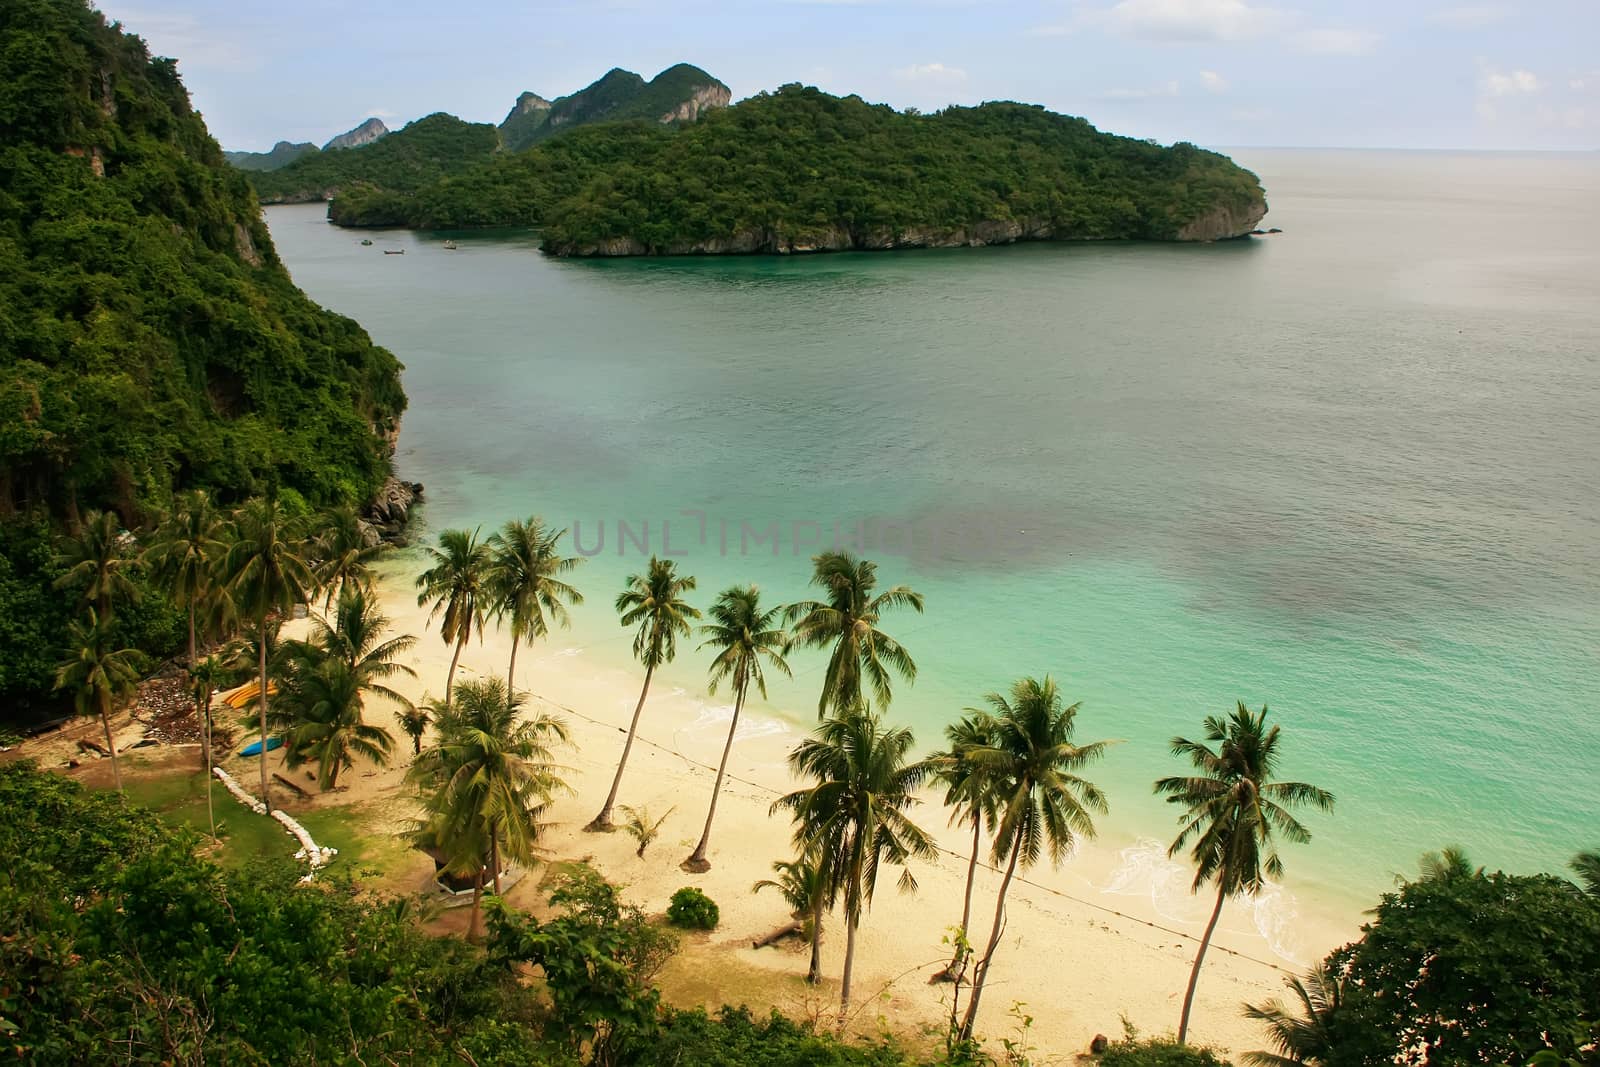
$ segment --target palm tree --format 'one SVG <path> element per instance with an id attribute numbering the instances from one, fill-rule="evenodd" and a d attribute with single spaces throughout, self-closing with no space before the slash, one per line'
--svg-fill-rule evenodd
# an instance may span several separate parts
<path id="1" fill-rule="evenodd" d="M 487 539 L 492 553 L 490 586 L 495 616 L 509 619 L 512 639 L 507 685 L 513 688 L 518 645 L 547 635 L 551 623 L 564 627 L 570 624 L 566 606 L 581 604 L 584 599 L 574 587 L 558 578 L 584 562 L 582 557 L 561 557 L 558 543 L 567 531 L 547 528 L 538 516 L 510 521 Z"/>
<path id="2" fill-rule="evenodd" d="M 214 591 L 218 563 L 226 550 L 224 517 L 217 512 L 205 490 L 196 490 L 180 496 L 173 511 L 159 523 L 143 556 L 144 563 L 172 600 L 187 615 L 187 666 L 192 673 L 197 664 L 197 638 Z"/>
<path id="3" fill-rule="evenodd" d="M 732 685 L 734 696 L 733 713 L 717 772 L 703 833 L 691 856 L 681 864 L 683 870 L 693 873 L 703 873 L 711 868 L 708 857 L 709 841 L 723 779 L 745 699 L 752 682 L 764 699 L 767 695 L 762 659 L 787 677 L 791 672 L 782 654 L 787 638 L 779 623 L 784 609 L 777 607 L 762 612 L 757 586 L 731 587 L 720 594 L 710 611 L 711 624 L 701 627 L 701 634 L 708 638 L 700 647 L 718 649 L 710 668 L 709 693 L 714 694 L 725 679 Z"/>
<path id="4" fill-rule="evenodd" d="M 873 899 L 878 872 L 886 864 L 904 865 L 911 857 L 931 858 L 937 853 L 931 839 L 909 819 L 906 811 L 918 802 L 914 794 L 934 770 L 927 762 L 909 762 L 907 756 L 914 742 L 909 729 L 887 727 L 865 707 L 826 720 L 790 754 L 789 762 L 795 774 L 816 784 L 780 798 L 772 807 L 790 810 L 795 821 L 796 846 L 826 859 L 832 896 L 842 894 L 847 931 L 841 990 L 839 1025 L 841 1031 L 848 1019 L 856 938 L 862 915 Z M 910 892 L 917 886 L 908 868 L 901 871 L 900 888 Z"/>
<path id="5" fill-rule="evenodd" d="M 1459 846 L 1447 846 L 1436 852 L 1424 852 L 1419 861 L 1419 882 L 1446 882 L 1483 875 L 1484 870 L 1481 866 L 1474 868 L 1464 849 Z"/>
<path id="6" fill-rule="evenodd" d="M 973 752 L 990 747 L 994 739 L 994 722 L 986 712 L 970 710 L 960 718 L 944 727 L 949 749 L 932 757 L 938 780 L 946 786 L 944 804 L 952 809 L 951 822 L 971 823 L 972 844 L 965 884 L 962 916 L 959 929 L 964 939 L 970 932 L 971 905 L 984 824 L 994 827 L 997 816 L 996 789 L 980 761 L 971 758 Z M 958 947 L 956 959 L 936 976 L 936 980 L 953 981 L 959 977 L 962 966 L 962 952 Z"/>
<path id="7" fill-rule="evenodd" d="M 475 884 L 469 937 L 480 936 L 480 903 L 486 862 L 492 874 L 496 895 L 501 891 L 501 856 L 527 864 L 534 862 L 551 796 L 566 787 L 552 761 L 552 743 L 568 740 L 564 721 L 543 713 L 521 722 L 522 694 L 511 694 L 497 678 L 464 683 L 455 704 L 435 703 L 436 744 L 421 753 L 407 776 L 419 789 L 426 815 L 419 835 L 448 856 L 448 870 L 473 874 Z"/>
<path id="8" fill-rule="evenodd" d="M 1262 1006 L 1245 1005 L 1244 1013 L 1247 1018 L 1265 1023 L 1276 1053 L 1254 1051 L 1244 1053 L 1241 1060 L 1252 1067 L 1296 1067 L 1300 1065 L 1321 1065 L 1329 1063 L 1336 1047 L 1332 1024 L 1344 998 L 1344 982 L 1337 966 L 1324 961 L 1302 978 L 1290 977 L 1286 982 L 1298 1003 L 1293 1011 L 1277 998 Z"/>
<path id="9" fill-rule="evenodd" d="M 1600 850 L 1579 852 L 1570 863 L 1571 869 L 1578 874 L 1588 893 L 1600 898 Z"/>
<path id="10" fill-rule="evenodd" d="M 474 634 L 481 635 L 492 598 L 489 583 L 492 559 L 489 546 L 478 539 L 479 531 L 445 530 L 440 534 L 438 546 L 424 549 L 433 565 L 418 577 L 416 584 L 420 591 L 417 600 L 419 606 L 433 605 L 428 619 L 441 618 L 441 639 L 454 646 L 443 703 L 448 708 L 452 700 L 453 678 L 463 649 Z"/>
<path id="11" fill-rule="evenodd" d="M 281 509 L 274 498 L 249 501 L 235 516 L 235 537 L 227 552 L 224 570 L 228 592 L 238 611 L 253 621 L 256 633 L 263 638 L 269 635 L 268 616 L 288 614 L 296 604 L 306 603 L 316 590 L 316 580 L 305 557 L 306 543 L 302 522 Z M 267 738 L 269 709 L 268 640 L 257 640 L 259 717 L 262 740 L 259 765 L 263 805 L 271 809 L 267 767 Z"/>
<path id="12" fill-rule="evenodd" d="M 1031 868 L 1047 848 L 1054 867 L 1072 852 L 1078 838 L 1094 838 L 1093 814 L 1103 814 L 1109 809 L 1101 790 L 1076 772 L 1103 756 L 1107 742 L 1078 745 L 1072 741 L 1079 704 L 1064 705 L 1057 684 L 1048 676 L 1042 679 L 1022 678 L 1012 685 L 1009 698 L 996 692 L 989 695 L 991 744 L 966 752 L 981 776 L 972 787 L 991 791 L 998 814 L 991 857 L 997 865 L 1006 856 L 1006 868 L 998 894 L 991 934 L 975 968 L 972 991 L 959 1036 L 971 1040 L 992 961 L 1003 934 L 1008 891 L 1018 867 Z"/>
<path id="13" fill-rule="evenodd" d="M 358 585 L 350 584 L 341 590 L 332 621 L 313 617 L 311 640 L 297 645 L 302 651 L 312 649 L 316 658 L 332 658 L 343 662 L 355 673 L 363 689 L 385 697 L 407 708 L 411 702 L 383 682 L 398 676 L 415 677 L 415 670 L 396 660 L 416 645 L 417 638 L 408 634 L 384 640 L 391 621 L 382 613 L 380 601 Z"/>
<path id="14" fill-rule="evenodd" d="M 1273 838 L 1274 832 L 1294 843 L 1308 843 L 1311 833 L 1288 809 L 1308 805 L 1329 813 L 1335 800 L 1330 792 L 1306 783 L 1273 781 L 1281 735 L 1279 726 L 1266 727 L 1267 706 L 1252 714 L 1241 701 L 1229 717 L 1207 716 L 1204 742 L 1177 737 L 1171 741 L 1173 755 L 1188 758 L 1199 773 L 1195 776 L 1162 778 L 1155 783 L 1155 791 L 1186 810 L 1180 817 L 1181 829 L 1167 853 L 1172 858 L 1193 840 L 1190 856 L 1196 868 L 1193 892 L 1213 881 L 1217 888 L 1216 903 L 1198 948 L 1186 991 L 1177 1037 L 1179 1044 L 1185 1041 L 1199 973 L 1225 899 L 1238 894 L 1253 895 L 1267 878 L 1280 878 L 1284 869 Z"/>
<path id="15" fill-rule="evenodd" d="M 863 674 L 882 708 L 887 708 L 891 698 L 891 670 L 910 682 L 916 678 L 915 662 L 900 644 L 877 628 L 881 614 L 890 608 L 909 607 L 921 614 L 924 602 L 922 595 L 901 584 L 873 596 L 877 581 L 875 564 L 844 552 L 828 551 L 813 557 L 814 571 L 811 584 L 826 590 L 827 602 L 809 601 L 790 605 L 786 612 L 794 644 L 812 648 L 833 647 L 818 704 L 819 718 L 831 708 L 844 713 L 863 701 Z"/>
<path id="16" fill-rule="evenodd" d="M 767 888 L 776 888 L 789 906 L 793 923 L 769 936 L 759 944 L 764 945 L 796 931 L 811 945 L 811 961 L 807 979 L 809 984 L 820 982 L 821 917 L 828 903 L 827 871 L 814 855 L 803 853 L 793 860 L 773 861 L 772 868 L 778 878 L 760 880 L 753 884 L 752 893 Z"/>
<path id="17" fill-rule="evenodd" d="M 634 655 L 647 670 L 610 791 L 601 811 L 584 829 L 591 832 L 611 832 L 615 829 L 610 818 L 655 669 L 675 657 L 677 638 L 691 633 L 691 620 L 700 618 L 700 612 L 684 600 L 684 595 L 695 588 L 694 576 L 678 576 L 674 562 L 652 556 L 645 574 L 629 576 L 625 588 L 614 603 L 622 626 L 637 626 L 633 648 Z"/>
<path id="18" fill-rule="evenodd" d="M 676 810 L 675 806 L 671 808 L 659 818 L 652 819 L 647 808 L 622 805 L 620 809 L 625 817 L 622 829 L 637 842 L 636 857 L 643 859 L 648 847 L 659 835 L 662 825 Z"/>
<path id="19" fill-rule="evenodd" d="M 326 593 L 325 610 L 329 609 L 343 591 L 351 585 L 369 591 L 373 580 L 370 567 L 383 550 L 382 542 L 368 533 L 359 511 L 354 505 L 342 504 L 323 511 L 318 517 L 319 531 L 309 549 L 316 559 L 315 573 Z"/>
<path id="20" fill-rule="evenodd" d="M 414 757 L 421 755 L 421 742 L 432 720 L 427 707 L 410 706 L 401 709 L 398 718 L 401 729 L 412 740 Z"/>
<path id="21" fill-rule="evenodd" d="M 91 607 L 87 609 L 86 621 L 69 623 L 68 657 L 57 666 L 54 689 L 72 691 L 76 710 L 80 716 L 99 715 L 102 723 L 116 787 L 120 794 L 123 789 L 117 752 L 109 721 L 113 701 L 132 695 L 135 691 L 139 676 L 136 664 L 139 653 L 132 649 L 112 650 L 112 626 Z"/>
<path id="22" fill-rule="evenodd" d="M 213 772 L 213 722 L 211 708 L 213 697 L 217 689 L 225 683 L 230 673 L 219 656 L 211 655 L 195 663 L 189 670 L 190 685 L 202 734 L 202 751 L 206 783 L 208 814 L 212 837 L 216 839 L 216 826 L 212 796 Z"/>
<path id="23" fill-rule="evenodd" d="M 280 702 L 280 713 L 291 717 L 292 724 L 287 732 L 289 766 L 297 766 L 310 759 L 317 762 L 321 790 L 335 789 L 340 771 L 353 767 L 357 755 L 379 766 L 387 765 L 394 741 L 388 730 L 366 722 L 363 715 L 365 695 L 369 688 L 362 685 L 362 676 L 344 660 L 330 656 L 294 671 Z"/>
<path id="24" fill-rule="evenodd" d="M 138 587 L 131 579 L 136 559 L 129 553 L 133 538 L 122 530 L 118 514 L 113 510 L 87 512 L 77 533 L 63 541 L 59 561 L 66 571 L 54 582 L 54 589 L 82 587 L 85 599 L 95 607 L 98 619 L 109 625 L 116 601 L 137 602 L 139 595 Z"/>

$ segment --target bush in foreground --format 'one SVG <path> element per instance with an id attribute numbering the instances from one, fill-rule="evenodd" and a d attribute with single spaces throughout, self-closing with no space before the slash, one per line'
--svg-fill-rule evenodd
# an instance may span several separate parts
<path id="1" fill-rule="evenodd" d="M 668 922 L 681 929 L 712 930 L 717 926 L 720 919 L 720 911 L 717 904 L 696 887 L 683 887 L 673 894 L 667 912 Z"/>

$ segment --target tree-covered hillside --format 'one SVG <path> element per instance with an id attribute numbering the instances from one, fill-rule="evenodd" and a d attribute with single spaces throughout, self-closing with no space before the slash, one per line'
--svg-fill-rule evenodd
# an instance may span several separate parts
<path id="1" fill-rule="evenodd" d="M 500 128 L 503 146 L 508 153 L 523 150 L 556 134 L 585 124 L 633 119 L 660 122 L 678 118 L 693 119 L 704 109 L 726 106 L 732 94 L 725 85 L 703 70 L 689 64 L 676 64 L 647 82 L 637 74 L 617 67 L 583 90 L 552 102 L 549 107 L 536 110 L 514 109 Z"/>
<path id="2" fill-rule="evenodd" d="M 82 0 L 11 0 L 0 9 L 0 618 L 5 618 L 0 703 L 13 710 L 48 693 L 50 660 L 59 649 L 62 596 L 49 590 L 52 526 L 72 525 L 84 508 L 111 507 L 131 526 L 182 487 L 209 486 L 230 500 L 280 487 L 315 503 L 362 502 L 375 492 L 389 472 L 388 441 L 405 403 L 396 360 L 354 322 L 318 307 L 297 289 L 279 260 L 244 175 L 225 164 L 169 59 L 151 58 L 143 42 L 112 27 Z"/>
<path id="3" fill-rule="evenodd" d="M 1025 239 L 1210 239 L 1247 232 L 1266 210 L 1258 179 L 1225 157 L 1184 143 L 1168 147 L 1100 132 L 1086 121 L 1018 103 L 995 103 L 919 116 L 795 85 L 705 115 L 700 121 L 673 131 L 619 123 L 596 126 L 398 196 L 362 190 L 334 205 L 335 222 L 443 227 L 516 224 L 544 226 L 547 250 L 560 254 L 612 254 L 791 251 L 981 243 Z"/>
<path id="4" fill-rule="evenodd" d="M 445 113 L 434 113 L 368 144 L 350 148 L 334 148 L 304 157 L 280 169 L 250 174 L 250 179 L 263 203 L 309 202 L 327 199 L 331 194 L 361 184 L 377 185 L 392 191 L 410 192 L 438 179 L 487 161 L 498 149 L 498 135 L 493 125 L 467 122 Z"/>
<path id="5" fill-rule="evenodd" d="M 224 156 L 229 163 L 241 170 L 262 171 L 279 169 L 306 155 L 318 153 L 319 148 L 311 142 L 302 142 L 296 143 L 280 140 L 268 152 L 232 151 L 225 151 Z"/>

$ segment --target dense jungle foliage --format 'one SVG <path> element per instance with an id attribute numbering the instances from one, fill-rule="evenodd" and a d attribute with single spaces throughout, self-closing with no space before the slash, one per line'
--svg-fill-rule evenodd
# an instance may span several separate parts
<path id="1" fill-rule="evenodd" d="M 502 147 L 509 152 L 520 151 L 559 133 L 587 123 L 636 119 L 657 121 L 691 98 L 697 90 L 707 87 L 727 88 L 705 71 L 689 64 L 676 64 L 647 82 L 636 73 L 616 68 L 582 90 L 552 102 L 549 108 L 523 112 L 515 109 L 500 126 Z"/>
<path id="2" fill-rule="evenodd" d="M 1172 239 L 1184 225 L 1222 207 L 1242 214 L 1264 197 L 1256 177 L 1223 156 L 1182 143 L 1169 148 L 1100 132 L 1086 121 L 1015 103 L 994 103 L 919 116 L 799 86 L 787 86 L 704 116 L 677 130 L 625 124 L 600 124 L 424 186 L 411 195 L 394 187 L 348 192 L 337 201 L 331 217 L 343 224 L 399 224 L 427 228 L 497 225 L 543 225 L 548 249 L 563 252 L 629 237 L 654 252 L 756 236 L 757 248 L 809 243 L 843 234 L 862 247 L 913 231 L 952 232 L 986 223 L 1019 222 L 1031 232 L 1060 239 Z"/>
<path id="3" fill-rule="evenodd" d="M 0 625 L 6 637 L 0 663 L 0 705 L 8 718 L 44 699 L 50 682 L 41 665 L 56 657 L 63 639 L 64 598 L 52 591 L 51 535 L 90 507 L 112 507 L 130 526 L 177 489 L 204 485 L 233 500 L 279 488 L 312 503 L 364 502 L 388 476 L 388 434 L 405 406 L 397 361 L 352 321 L 320 308 L 296 288 L 277 256 L 245 176 L 227 166 L 178 77 L 175 60 L 151 57 L 142 40 L 122 33 L 81 0 L 12 0 L 0 8 Z M 128 633 L 143 647 L 161 651 L 155 633 Z M 158 597 L 143 610 L 160 613 Z"/>
<path id="4" fill-rule="evenodd" d="M 442 112 L 419 119 L 369 144 L 351 148 L 335 148 L 306 155 L 279 169 L 251 173 L 249 178 L 263 203 L 320 201 L 332 191 L 369 183 L 393 192 L 409 193 L 449 175 L 488 161 L 500 144 L 494 125 L 468 122 Z"/>

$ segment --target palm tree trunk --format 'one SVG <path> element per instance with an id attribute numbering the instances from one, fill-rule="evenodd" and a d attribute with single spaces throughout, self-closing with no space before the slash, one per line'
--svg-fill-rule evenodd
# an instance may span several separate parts
<path id="1" fill-rule="evenodd" d="M 966 1042 L 972 1039 L 977 1015 L 991 961 L 1003 932 L 1007 894 L 1015 872 L 1021 849 L 1022 835 L 1019 827 L 1014 834 L 1015 839 L 1005 875 L 998 894 L 994 921 L 990 937 L 985 950 L 975 969 L 970 999 L 960 1032 L 960 1038 Z"/>
<path id="2" fill-rule="evenodd" d="M 515 692 L 514 680 L 515 674 L 515 665 L 519 642 L 515 634 L 513 634 L 507 678 L 507 689 L 508 697 Z"/>
<path id="3" fill-rule="evenodd" d="M 188 668 L 192 675 L 196 664 L 196 607 L 191 598 L 188 616 L 187 661 Z"/>
<path id="4" fill-rule="evenodd" d="M 972 851 L 970 856 L 965 886 L 962 918 L 959 929 L 961 938 L 967 940 L 970 928 L 970 919 L 976 867 L 981 845 L 981 815 L 975 812 L 973 816 L 974 827 Z M 958 980 L 965 964 L 963 946 L 958 945 L 954 956 L 949 964 L 932 978 L 929 982 L 953 982 Z M 970 951 L 970 941 L 966 947 Z"/>
<path id="5" fill-rule="evenodd" d="M 714 783 L 713 792 L 702 836 L 691 856 L 680 865 L 682 869 L 691 873 L 703 873 L 710 870 L 711 865 L 707 857 L 711 832 L 724 775 L 745 697 L 745 686 L 741 685 L 736 697 L 732 719 Z"/>
<path id="6" fill-rule="evenodd" d="M 467 937 L 469 941 L 477 942 L 482 940 L 481 910 L 481 903 L 483 888 L 483 872 L 480 858 L 479 864 L 475 875 L 473 896 Z"/>
<path id="7" fill-rule="evenodd" d="M 110 710 L 110 697 L 108 692 L 102 692 L 100 699 L 101 715 L 108 751 L 111 761 L 115 786 L 119 793 L 123 793 L 123 787 L 115 744 L 109 720 Z"/>
<path id="8" fill-rule="evenodd" d="M 1190 976 L 1183 1005 L 1177 1037 L 1179 1045 L 1185 1044 L 1193 1000 L 1201 967 L 1226 897 L 1225 887 L 1219 885 L 1217 900 L 1200 943 Z"/>
<path id="9" fill-rule="evenodd" d="M 609 794 L 601 811 L 584 829 L 588 832 L 612 832 L 615 828 L 611 820 L 612 811 L 617 799 L 620 785 L 652 678 L 654 666 L 648 667 L 640 697 L 632 717 L 623 752 L 620 759 Z"/>
<path id="10" fill-rule="evenodd" d="M 848 1012 L 852 988 L 853 964 L 859 918 L 850 916 L 847 909 L 846 921 L 847 925 L 847 935 L 845 957 L 843 965 L 839 1016 L 837 1026 L 840 1033 L 844 1031 L 848 1018 Z"/>
<path id="11" fill-rule="evenodd" d="M 445 701 L 446 710 L 450 708 L 453 696 L 453 677 L 456 672 L 460 655 L 466 642 L 466 638 L 464 635 L 456 644 L 447 674 L 447 681 Z"/>
<path id="12" fill-rule="evenodd" d="M 812 911 L 811 951 L 809 968 L 806 980 L 808 984 L 815 985 L 821 982 L 820 951 L 824 913 L 824 895 L 819 886 Z"/>
<path id="13" fill-rule="evenodd" d="M 267 761 L 268 721 L 268 694 L 267 647 L 264 616 L 259 621 L 258 633 L 259 653 L 259 712 L 261 739 L 261 748 L 259 756 L 260 777 L 263 803 L 270 816 L 271 806 L 269 791 Z"/>
<path id="14" fill-rule="evenodd" d="M 498 827 L 494 825 L 491 829 L 491 862 L 493 874 L 493 882 L 494 892 L 497 898 L 502 898 L 501 869 L 498 847 Z"/>

